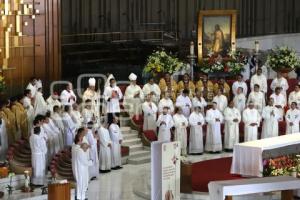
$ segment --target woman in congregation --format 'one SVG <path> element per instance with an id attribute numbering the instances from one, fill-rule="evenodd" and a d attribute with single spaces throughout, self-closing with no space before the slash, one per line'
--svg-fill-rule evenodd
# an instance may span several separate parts
<path id="1" fill-rule="evenodd" d="M 188 121 L 184 114 L 183 115 L 183 111 L 181 107 L 176 107 L 175 110 L 175 114 L 173 117 L 175 129 L 175 141 L 179 141 L 181 145 L 181 154 L 185 156 L 187 155 L 187 133 Z"/>

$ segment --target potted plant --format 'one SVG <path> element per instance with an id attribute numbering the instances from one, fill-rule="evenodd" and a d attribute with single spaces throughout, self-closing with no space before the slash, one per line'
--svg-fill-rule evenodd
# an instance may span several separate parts
<path id="1" fill-rule="evenodd" d="M 273 48 L 271 52 L 268 56 L 267 61 L 268 64 L 274 71 L 283 73 L 287 73 L 296 69 L 300 67 L 300 60 L 295 50 L 291 48 L 284 46 L 282 47 L 276 47 L 274 50 Z"/>

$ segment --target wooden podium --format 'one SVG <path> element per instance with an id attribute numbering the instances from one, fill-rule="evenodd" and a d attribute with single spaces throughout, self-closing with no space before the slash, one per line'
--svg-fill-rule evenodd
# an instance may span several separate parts
<path id="1" fill-rule="evenodd" d="M 49 184 L 48 187 L 48 200 L 70 200 L 71 198 L 71 188 L 70 183 L 67 183 L 63 184 Z"/>

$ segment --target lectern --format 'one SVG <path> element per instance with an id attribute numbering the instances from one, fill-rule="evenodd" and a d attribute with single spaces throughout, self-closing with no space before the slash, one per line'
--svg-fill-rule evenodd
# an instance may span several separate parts
<path id="1" fill-rule="evenodd" d="M 70 194 L 71 192 L 71 188 L 70 183 L 65 183 L 63 184 L 49 184 L 48 187 L 48 200 L 69 200 L 71 199 L 71 195 Z"/>

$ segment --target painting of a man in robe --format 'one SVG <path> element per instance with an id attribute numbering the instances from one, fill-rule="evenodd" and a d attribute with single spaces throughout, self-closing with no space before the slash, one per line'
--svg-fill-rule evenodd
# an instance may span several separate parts
<path id="1" fill-rule="evenodd" d="M 231 47 L 231 17 L 229 16 L 205 16 L 203 19 L 203 50 L 204 56 L 211 52 L 212 52 L 216 54 L 220 54 L 221 56 L 225 56 L 230 49 Z"/>

